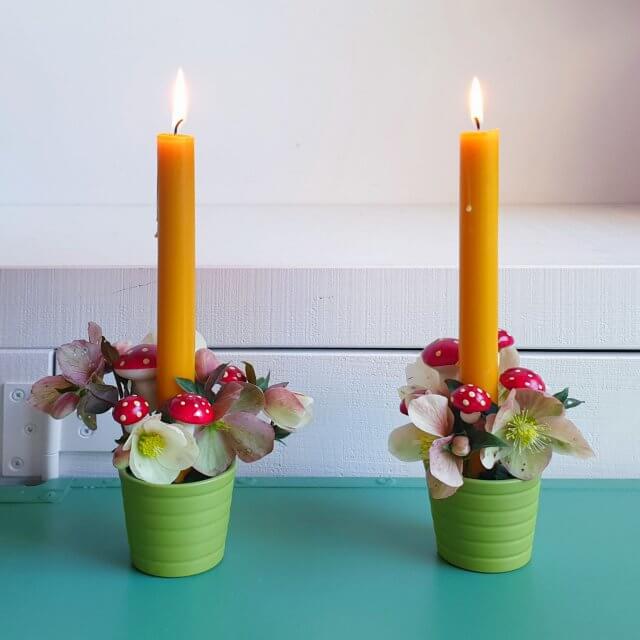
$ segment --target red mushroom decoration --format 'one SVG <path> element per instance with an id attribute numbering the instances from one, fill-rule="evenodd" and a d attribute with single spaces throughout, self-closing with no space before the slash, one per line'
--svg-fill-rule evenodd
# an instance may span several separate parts
<path id="1" fill-rule="evenodd" d="M 238 367 L 233 365 L 229 365 L 226 369 L 223 375 L 220 380 L 220 384 L 226 384 L 230 382 L 246 382 L 247 380 L 246 376 L 242 370 Z"/>
<path id="2" fill-rule="evenodd" d="M 459 387 L 452 393 L 450 397 L 453 407 L 459 410 L 461 419 L 470 424 L 477 422 L 482 412 L 486 412 L 491 406 L 491 397 L 486 391 L 472 384 L 464 384 Z"/>
<path id="3" fill-rule="evenodd" d="M 500 367 L 501 372 L 509 368 L 519 367 L 520 361 L 518 352 L 515 346 L 515 339 L 504 329 L 499 329 L 498 334 L 498 342 L 497 344 L 499 353 Z"/>
<path id="4" fill-rule="evenodd" d="M 120 424 L 127 432 L 131 432 L 131 427 L 150 414 L 149 403 L 141 395 L 131 395 L 125 397 L 118 401 L 114 408 L 112 413 L 114 420 Z"/>
<path id="5" fill-rule="evenodd" d="M 135 381 L 144 380 L 155 379 L 157 352 L 157 348 L 155 344 L 140 344 L 126 351 L 114 364 L 114 370 L 116 374 L 123 378 Z"/>
<path id="6" fill-rule="evenodd" d="M 180 393 L 172 398 L 169 402 L 167 408 L 168 413 L 175 421 L 183 426 L 188 427 L 200 426 L 209 424 L 214 421 L 214 417 L 213 408 L 210 402 L 204 397 L 196 394 L 186 393 Z"/>
<path id="7" fill-rule="evenodd" d="M 434 368 L 445 367 L 449 367 L 457 365 L 459 358 L 459 340 L 452 338 L 443 338 L 434 341 L 425 347 L 421 354 L 423 362 L 429 366 Z"/>
<path id="8" fill-rule="evenodd" d="M 517 367 L 508 369 L 502 373 L 499 379 L 501 385 L 507 390 L 518 389 L 530 389 L 543 392 L 546 391 L 546 385 L 541 376 L 535 372 L 529 369 L 521 367 Z"/>
<path id="9" fill-rule="evenodd" d="M 144 343 L 131 348 L 127 351 L 115 362 L 113 367 L 116 374 L 122 378 L 133 381 L 133 391 L 144 396 L 151 403 L 151 408 L 155 408 L 155 383 L 157 352 L 156 344 Z"/>
<path id="10" fill-rule="evenodd" d="M 513 346 L 515 342 L 514 338 L 504 329 L 499 329 L 498 334 L 498 347 L 499 351 L 505 348 Z"/>

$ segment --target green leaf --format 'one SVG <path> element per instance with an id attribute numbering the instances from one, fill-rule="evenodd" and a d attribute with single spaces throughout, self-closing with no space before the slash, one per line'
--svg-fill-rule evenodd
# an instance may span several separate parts
<path id="1" fill-rule="evenodd" d="M 255 369 L 251 363 L 246 361 L 242 361 L 245 366 L 245 372 L 248 382 L 255 385 L 257 381 Z"/>
<path id="2" fill-rule="evenodd" d="M 271 374 L 270 370 L 265 377 L 259 377 L 255 383 L 262 391 L 266 391 L 269 387 Z"/>
<path id="3" fill-rule="evenodd" d="M 568 398 L 569 392 L 569 387 L 565 388 L 561 391 L 554 394 L 553 393 L 553 397 L 557 398 L 561 402 L 564 404 Z"/>
<path id="4" fill-rule="evenodd" d="M 87 406 L 93 396 L 90 394 L 86 394 L 81 397 L 76 410 L 78 416 L 89 429 L 93 430 L 97 430 L 96 414 L 90 412 L 88 406 Z"/>
<path id="5" fill-rule="evenodd" d="M 493 434 L 485 431 L 473 429 L 473 433 L 469 435 L 471 443 L 471 451 L 489 447 L 507 447 L 508 444 Z"/>
<path id="6" fill-rule="evenodd" d="M 556 398 L 562 402 L 565 408 L 568 409 L 573 408 L 579 405 L 584 403 L 584 401 L 569 397 L 569 389 L 568 387 L 552 396 Z"/>
<path id="7" fill-rule="evenodd" d="M 270 424 L 273 428 L 275 433 L 275 437 L 276 441 L 280 441 L 280 442 L 292 434 L 292 433 L 281 428 L 273 423 Z M 284 444 L 286 443 L 281 443 Z"/>
<path id="8" fill-rule="evenodd" d="M 117 388 L 115 386 L 102 383 L 94 383 L 87 384 L 87 388 L 92 395 L 101 400 L 114 406 L 118 400 Z"/>
<path id="9" fill-rule="evenodd" d="M 568 398 L 564 401 L 564 405 L 566 409 L 575 408 L 573 407 L 579 406 L 579 405 L 584 403 L 585 402 L 574 398 Z"/>
<path id="10" fill-rule="evenodd" d="M 116 387 L 102 383 L 91 382 L 85 388 L 86 393 L 83 396 L 83 408 L 86 413 L 91 414 L 101 414 L 106 412 L 114 407 L 118 400 L 118 391 Z"/>
<path id="11" fill-rule="evenodd" d="M 191 380 L 185 378 L 177 377 L 176 376 L 175 380 L 179 387 L 183 390 L 189 393 L 197 394 L 198 392 L 195 383 Z"/>
<path id="12" fill-rule="evenodd" d="M 447 386 L 449 391 L 449 393 L 451 393 L 457 389 L 458 387 L 462 386 L 462 382 L 459 381 L 454 379 L 448 379 L 444 381 Z"/>

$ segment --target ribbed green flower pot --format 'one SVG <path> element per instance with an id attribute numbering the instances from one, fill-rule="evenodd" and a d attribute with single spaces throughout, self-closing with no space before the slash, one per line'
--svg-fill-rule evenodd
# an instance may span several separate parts
<path id="1" fill-rule="evenodd" d="M 217 565 L 223 558 L 227 533 L 235 474 L 235 461 L 228 470 L 219 476 L 199 482 L 167 485 L 155 485 L 140 481 L 127 472 L 121 470 L 120 475 L 127 531 L 133 565 L 142 572 L 160 577 L 183 577 L 207 571 Z"/>
<path id="2" fill-rule="evenodd" d="M 463 486 L 451 497 L 438 500 L 430 499 L 438 553 L 447 563 L 472 571 L 491 573 L 507 572 L 520 568 L 528 563 L 531 557 L 539 500 L 540 480 L 481 480 L 465 478 Z"/>

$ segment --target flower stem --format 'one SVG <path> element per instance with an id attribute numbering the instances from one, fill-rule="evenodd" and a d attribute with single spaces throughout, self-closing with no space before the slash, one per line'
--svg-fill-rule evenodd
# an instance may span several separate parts
<path id="1" fill-rule="evenodd" d="M 472 478 L 479 478 L 483 470 L 482 464 L 480 460 L 480 451 L 473 451 L 465 461 L 464 463 L 463 474 L 465 477 Z"/>
<path id="2" fill-rule="evenodd" d="M 179 484 L 184 483 L 185 480 L 187 476 L 192 469 L 193 468 L 189 467 L 180 472 L 176 479 L 174 480 L 173 484 Z"/>

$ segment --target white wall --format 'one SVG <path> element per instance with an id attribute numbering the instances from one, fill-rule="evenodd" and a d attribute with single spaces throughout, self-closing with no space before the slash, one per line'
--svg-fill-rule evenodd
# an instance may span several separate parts
<path id="1" fill-rule="evenodd" d="M 151 204 L 155 196 L 154 136 L 169 127 L 169 92 L 178 65 L 184 65 L 190 89 L 192 107 L 187 129 L 197 137 L 199 199 L 203 203 L 343 203 L 435 203 L 455 201 L 457 188 L 457 134 L 469 126 L 466 99 L 471 76 L 480 75 L 486 92 L 487 126 L 502 129 L 502 197 L 508 203 L 640 202 L 640 185 L 636 160 L 640 155 L 640 86 L 638 82 L 640 3 L 634 0 L 466 0 L 326 0 L 148 1 L 113 0 L 97 2 L 31 0 L 12 2 L 2 1 L 0 37 L 2 103 L 0 110 L 0 204 Z"/>
<path id="2" fill-rule="evenodd" d="M 414 349 L 441 335 L 455 335 L 457 320 L 455 269 L 424 268 L 332 269 L 240 269 L 224 268 L 199 270 L 198 325 L 211 347 L 233 361 L 252 360 L 262 372 L 272 370 L 275 381 L 289 380 L 294 389 L 308 392 L 316 398 L 316 420 L 261 464 L 241 467 L 243 475 L 364 476 L 422 475 L 421 466 L 397 463 L 385 450 L 389 430 L 405 421 L 398 411 L 397 387 L 404 381 L 404 366 L 416 356 Z M 639 267 L 566 267 L 506 269 L 503 274 L 503 304 L 501 318 L 523 347 L 534 350 L 523 354 L 525 364 L 540 372 L 553 392 L 569 385 L 573 395 L 587 402 L 571 412 L 598 454 L 587 462 L 558 457 L 546 477 L 640 477 L 640 417 L 635 409 L 640 385 L 640 275 Z M 54 372 L 52 347 L 85 334 L 88 319 L 98 319 L 109 338 L 139 340 L 153 322 L 155 273 L 150 269 L 0 269 L 0 286 L 5 302 L 0 308 L 0 384 L 19 383 L 25 390 L 34 379 Z M 72 415 L 62 423 L 61 471 L 67 475 L 113 474 L 107 452 L 113 447 L 115 422 L 106 414 L 94 436 L 81 433 L 79 421 Z M 8 412 L 0 430 L 3 473 L 14 476 L 38 476 L 43 460 L 38 438 L 27 432 L 26 425 L 42 425 L 41 418 L 23 404 L 5 400 Z M 10 466 L 16 456 L 24 462 L 17 469 Z"/>
<path id="3" fill-rule="evenodd" d="M 81 335 L 89 318 L 100 321 L 111 335 L 136 338 L 154 321 L 153 271 L 128 267 L 154 265 L 155 134 L 169 128 L 171 87 L 178 64 L 185 68 L 193 105 L 185 130 L 197 136 L 198 254 L 200 266 L 222 266 L 199 272 L 199 324 L 212 346 L 255 349 L 258 360 L 268 356 L 320 398 L 319 419 L 291 455 L 279 455 L 252 472 L 306 475 L 415 473 L 392 462 L 385 452 L 384 437 L 396 417 L 394 389 L 406 350 L 456 330 L 457 133 L 469 126 L 466 101 L 471 76 L 480 75 L 485 90 L 487 126 L 502 129 L 501 191 L 503 203 L 501 238 L 503 273 L 502 318 L 556 385 L 565 381 L 592 396 L 592 404 L 579 408 L 590 438 L 603 456 L 590 466 L 553 466 L 555 476 L 638 476 L 638 448 L 631 445 L 640 343 L 640 268 L 636 250 L 640 229 L 640 82 L 640 3 L 635 0 L 465 0 L 324 0 L 144 1 L 0 0 L 0 267 L 0 335 L 0 383 L 28 382 L 51 371 L 52 347 Z M 104 447 L 63 460 L 66 474 L 105 471 Z M 554 349 L 589 351 L 556 357 Z M 340 371 L 327 387 L 322 376 Z M 257 270 L 231 269 L 232 265 L 259 266 Z M 3 434 L 23 427 L 4 423 Z"/>

